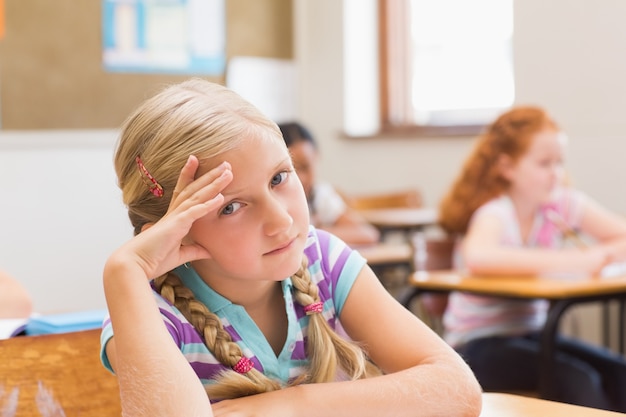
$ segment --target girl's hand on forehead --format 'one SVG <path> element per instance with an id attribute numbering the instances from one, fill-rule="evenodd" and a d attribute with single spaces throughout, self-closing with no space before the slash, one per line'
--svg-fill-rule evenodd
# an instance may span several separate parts
<path id="1" fill-rule="evenodd" d="M 142 268 L 148 279 L 155 278 L 189 261 L 208 258 L 208 254 L 205 248 L 192 242 L 183 242 L 194 222 L 214 210 L 218 209 L 223 202 L 223 196 L 219 193 L 232 181 L 232 172 L 228 163 L 223 163 L 209 172 L 194 180 L 194 176 L 200 164 L 195 156 L 190 156 L 187 162 L 181 171 L 168 211 L 159 221 L 148 227 L 120 248 L 113 257 L 118 258 L 125 262 L 130 259 Z"/>
<path id="2" fill-rule="evenodd" d="M 231 165 L 227 162 L 223 162 L 218 166 L 196 179 L 196 173 L 199 167 L 199 163 L 198 158 L 192 155 L 187 161 L 180 174 L 171 199 L 167 214 L 181 205 L 197 204 L 203 201 L 207 201 L 216 197 L 228 184 L 232 179 Z"/>

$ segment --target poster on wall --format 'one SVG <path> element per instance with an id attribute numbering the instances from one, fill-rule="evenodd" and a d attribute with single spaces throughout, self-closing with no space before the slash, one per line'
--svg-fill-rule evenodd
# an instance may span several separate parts
<path id="1" fill-rule="evenodd" d="M 106 70 L 116 72 L 215 75 L 223 74 L 225 66 L 225 0 L 103 0 L 103 65 Z"/>

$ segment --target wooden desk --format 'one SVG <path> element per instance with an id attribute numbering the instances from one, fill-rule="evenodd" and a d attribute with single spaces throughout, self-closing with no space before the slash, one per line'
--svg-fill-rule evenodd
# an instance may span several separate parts
<path id="1" fill-rule="evenodd" d="M 595 278 L 557 279 L 533 277 L 518 277 L 496 276 L 482 277 L 466 275 L 455 271 L 443 271 L 417 272 L 411 276 L 409 282 L 418 289 L 440 291 L 462 291 L 488 295 L 521 298 L 542 298 L 554 300 L 583 297 L 600 296 L 607 295 L 612 296 L 616 293 L 626 293 L 626 275 L 617 277 L 603 278 Z"/>
<path id="2" fill-rule="evenodd" d="M 354 248 L 366 259 L 369 266 L 372 269 L 383 285 L 396 299 L 400 299 L 407 286 L 406 282 L 408 277 L 413 270 L 413 250 L 411 245 L 407 243 L 378 243 L 378 244 L 363 246 L 358 246 Z"/>
<path id="3" fill-rule="evenodd" d="M 108 417 L 121 416 L 121 408 L 117 378 L 103 367 L 99 359 L 100 339 L 100 329 L 36 336 L 21 336 L 0 340 L 0 406 L 6 416 L 27 417 L 55 416 Z M 12 407 L 16 407 L 16 414 L 11 414 Z"/>
<path id="4" fill-rule="evenodd" d="M 437 223 L 437 210 L 433 208 L 385 208 L 383 209 L 377 209 L 359 210 L 359 212 L 364 218 L 383 232 L 391 230 L 400 230 L 410 232 L 422 229 L 427 226 L 433 225 Z"/>
<path id="5" fill-rule="evenodd" d="M 483 409 L 479 417 L 623 417 L 625 414 L 556 402 L 533 398 L 509 394 L 495 393 L 483 393 Z"/>
<path id="6" fill-rule="evenodd" d="M 405 265 L 410 266 L 412 261 L 412 249 L 411 245 L 402 243 L 398 244 L 392 244 L 380 243 L 375 245 L 360 246 L 354 247 L 362 256 L 366 258 L 369 265 L 373 268 L 378 267 L 398 265 Z"/>
<path id="7" fill-rule="evenodd" d="M 553 356 L 559 322 L 564 312 L 574 304 L 617 299 L 623 302 L 626 298 L 626 275 L 617 277 L 597 278 L 554 279 L 533 277 L 509 277 L 501 276 L 477 277 L 465 275 L 452 271 L 418 271 L 410 276 L 408 282 L 415 289 L 401 301 L 405 307 L 409 306 L 413 298 L 423 291 L 461 291 L 484 295 L 529 299 L 545 299 L 550 300 L 550 307 L 541 337 L 542 353 L 540 371 L 539 391 L 543 398 L 551 398 L 553 383 Z M 624 324 L 620 325 L 620 340 L 623 340 Z M 619 318 L 623 321 L 623 316 Z"/>

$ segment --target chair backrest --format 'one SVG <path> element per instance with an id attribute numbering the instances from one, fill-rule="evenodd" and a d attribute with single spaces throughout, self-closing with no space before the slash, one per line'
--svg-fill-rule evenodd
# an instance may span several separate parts
<path id="1" fill-rule="evenodd" d="M 122 416 L 117 378 L 104 368 L 99 359 L 100 329 L 85 331 L 35 336 L 22 336 L 0 340 L 0 416 L 5 417 L 117 417 Z"/>
<path id="2" fill-rule="evenodd" d="M 425 236 L 415 235 L 411 242 L 413 247 L 413 271 L 420 271 L 447 270 L 453 268 L 453 261 L 455 245 L 455 239 L 447 236 L 439 238 L 426 238 Z M 417 307 L 417 314 L 434 330 L 442 336 L 444 330 L 443 325 L 443 315 L 446 309 L 448 300 L 448 293 L 431 293 L 427 292 L 419 295 L 419 304 Z M 410 301 L 405 301 L 406 304 L 410 304 Z"/>
<path id="3" fill-rule="evenodd" d="M 417 208 L 422 207 L 422 197 L 420 191 L 413 189 L 408 190 L 371 194 L 344 196 L 349 206 L 357 210 L 365 210 L 387 208 L 405 208 L 410 207 Z"/>
<path id="4" fill-rule="evenodd" d="M 426 259 L 422 268 L 427 271 L 438 270 L 445 270 L 453 268 L 453 260 L 455 244 L 455 240 L 452 238 L 446 237 L 442 238 L 425 238 Z M 414 266 L 417 270 L 417 265 Z"/>

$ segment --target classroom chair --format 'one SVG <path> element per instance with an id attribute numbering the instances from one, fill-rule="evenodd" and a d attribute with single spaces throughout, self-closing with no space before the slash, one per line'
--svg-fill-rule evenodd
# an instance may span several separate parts
<path id="1" fill-rule="evenodd" d="M 405 286 L 407 274 L 419 271 L 426 271 L 452 269 L 453 261 L 454 239 L 444 236 L 429 237 L 424 231 L 411 234 L 408 240 L 411 247 L 412 256 L 410 260 L 408 269 L 390 269 L 377 271 L 379 276 L 389 291 L 419 317 L 434 330 L 440 334 L 444 333 L 442 320 L 447 304 L 447 293 L 428 293 L 412 294 L 415 289 Z M 393 208 L 420 208 L 424 206 L 421 194 L 416 188 L 404 190 L 356 195 L 342 195 L 350 207 L 359 210 L 369 210 Z M 410 297 L 410 301 L 406 301 L 406 297 Z"/>
<path id="2" fill-rule="evenodd" d="M 455 240 L 449 236 L 427 237 L 424 235 L 415 235 L 411 241 L 413 248 L 412 270 L 416 272 L 423 271 L 448 270 L 453 269 L 453 256 L 455 244 Z M 443 335 L 443 315 L 447 306 L 448 294 L 431 292 L 427 293 L 416 293 L 414 288 L 408 288 L 403 303 L 408 308 L 415 312 L 421 319 L 440 335 Z"/>
<path id="3" fill-rule="evenodd" d="M 117 378 L 104 368 L 99 359 L 100 339 L 100 329 L 36 336 L 21 336 L 0 340 L 0 416 L 7 417 L 116 417 L 122 416 Z"/>
<path id="4" fill-rule="evenodd" d="M 348 206 L 354 210 L 359 211 L 400 208 L 418 208 L 422 207 L 422 197 L 420 192 L 416 189 L 403 189 L 399 190 L 393 190 L 374 193 L 354 194 L 348 194 L 339 190 L 338 191 Z M 408 257 L 406 261 L 374 265 L 374 270 L 388 290 L 393 294 L 401 291 L 411 270 L 411 263 Z M 381 230 L 381 243 L 397 240 L 406 240 L 405 238 L 399 239 L 394 239 L 386 230 Z M 403 235 L 402 231 L 395 234 Z"/>

